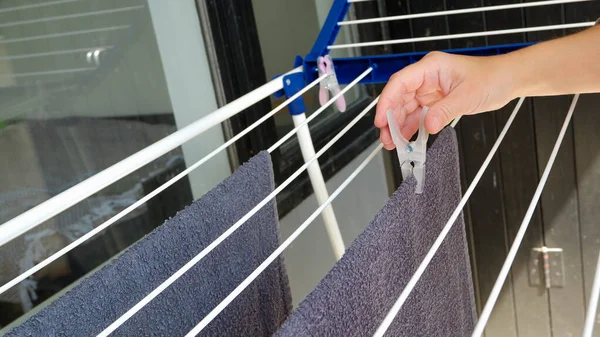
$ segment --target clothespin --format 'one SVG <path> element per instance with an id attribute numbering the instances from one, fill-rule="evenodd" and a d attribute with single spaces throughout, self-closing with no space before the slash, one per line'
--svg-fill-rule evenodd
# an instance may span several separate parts
<path id="1" fill-rule="evenodd" d="M 320 91 L 319 96 L 320 104 L 323 105 L 329 100 L 329 93 L 334 96 L 341 92 L 340 88 L 335 71 L 333 61 L 329 54 L 324 56 L 320 56 L 317 60 L 319 77 L 325 74 L 330 75 L 322 81 L 320 85 Z M 343 94 L 336 101 L 336 106 L 340 112 L 344 112 L 346 108 L 346 104 Z"/>
<path id="2" fill-rule="evenodd" d="M 423 192 L 423 187 L 425 174 L 426 148 L 429 135 L 424 126 L 425 115 L 429 109 L 428 107 L 423 107 L 420 119 L 419 133 L 415 141 L 410 142 L 402 136 L 398 123 L 394 117 L 392 109 L 387 111 L 387 117 L 388 123 L 394 144 L 395 144 L 402 172 L 403 180 L 413 174 L 417 182 L 415 193 L 420 194 Z"/>

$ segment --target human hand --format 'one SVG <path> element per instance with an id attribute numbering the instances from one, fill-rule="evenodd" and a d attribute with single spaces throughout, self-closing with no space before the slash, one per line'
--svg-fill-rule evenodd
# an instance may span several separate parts
<path id="1" fill-rule="evenodd" d="M 401 128 L 401 134 L 409 140 L 419 129 L 419 121 L 422 107 L 428 106 L 429 110 L 424 122 L 426 130 L 432 134 L 438 133 L 455 118 L 463 115 L 495 110 L 501 108 L 513 99 L 510 74 L 501 56 L 477 57 L 434 52 L 425 56 L 422 60 L 403 69 L 392 76 L 382 92 L 376 109 L 375 126 L 380 128 L 380 139 L 386 149 L 391 150 L 395 148 L 387 122 L 386 111 L 391 108 Z"/>

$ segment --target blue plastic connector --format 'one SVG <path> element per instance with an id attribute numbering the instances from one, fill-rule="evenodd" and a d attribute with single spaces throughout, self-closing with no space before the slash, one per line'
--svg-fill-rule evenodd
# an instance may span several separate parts
<path id="1" fill-rule="evenodd" d="M 305 84 L 304 80 L 306 76 L 301 72 L 291 74 L 283 76 L 283 89 L 278 91 L 274 93 L 274 98 L 279 98 L 284 96 L 288 99 L 297 93 L 304 88 Z M 300 96 L 289 104 L 288 108 L 291 115 L 298 115 L 306 112 L 306 108 L 303 97 Z M 296 56 L 293 69 L 303 65 L 303 60 L 301 56 Z M 275 78 L 280 77 L 282 74 L 272 77 Z"/>
<path id="2" fill-rule="evenodd" d="M 304 75 L 301 73 L 294 73 L 284 76 L 283 79 L 284 90 L 285 95 L 288 99 L 297 93 L 304 88 Z M 303 97 L 299 95 L 299 97 L 292 101 L 288 106 L 289 111 L 291 115 L 298 115 L 306 112 L 306 108 Z"/>
<path id="3" fill-rule="evenodd" d="M 428 52 L 414 52 L 416 53 L 395 54 L 332 59 L 339 84 L 347 84 L 353 81 L 362 73 L 370 67 L 373 67 L 373 71 L 358 83 L 365 84 L 386 83 L 393 74 L 405 67 L 418 61 L 428 54 Z M 533 44 L 534 43 L 524 43 L 520 44 L 510 44 L 485 47 L 443 50 L 446 53 L 476 56 L 488 56 L 504 54 L 520 49 Z M 304 79 L 305 83 L 309 83 L 318 78 L 318 73 L 317 62 L 306 59 L 304 61 Z"/>

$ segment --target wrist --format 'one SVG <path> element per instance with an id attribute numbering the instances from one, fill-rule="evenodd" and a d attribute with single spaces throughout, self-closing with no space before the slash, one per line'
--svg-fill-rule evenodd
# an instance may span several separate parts
<path id="1" fill-rule="evenodd" d="M 523 57 L 518 51 L 508 54 L 495 56 L 490 59 L 491 76 L 489 78 L 491 89 L 494 90 L 496 98 L 499 102 L 495 102 L 502 106 L 507 103 L 519 97 L 523 96 L 528 89 L 527 84 L 528 82 L 526 68 Z"/>
<path id="2" fill-rule="evenodd" d="M 512 95 L 511 99 L 515 99 L 519 97 L 529 96 L 528 91 L 528 85 L 532 83 L 528 72 L 530 68 L 530 65 L 528 65 L 525 53 L 523 53 L 523 50 L 518 50 L 513 53 L 507 55 L 507 61 L 509 64 L 507 73 L 509 73 L 512 79 L 511 84 L 511 95 Z"/>

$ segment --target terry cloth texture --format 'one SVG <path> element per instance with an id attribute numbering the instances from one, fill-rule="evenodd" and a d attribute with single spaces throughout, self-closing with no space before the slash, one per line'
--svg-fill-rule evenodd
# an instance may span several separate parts
<path id="1" fill-rule="evenodd" d="M 9 160 L 0 160 L 0 224 L 11 219 L 170 134 L 177 129 L 171 125 L 158 123 L 154 124 L 138 121 L 89 118 L 64 118 L 45 120 L 31 120 L 8 125 L 0 131 L 0 154 Z M 0 248 L 0 285 L 8 282 L 134 203 L 147 193 L 146 186 L 156 185 L 162 175 L 174 175 L 180 172 L 185 163 L 180 149 L 176 149 L 153 161 L 99 192 L 80 202 Z M 147 204 L 139 207 L 105 231 L 0 296 L 0 302 L 21 303 L 23 310 L 28 311 L 43 298 L 54 294 L 59 278 L 78 278 L 94 269 L 162 224 L 165 220 L 192 202 L 188 179 L 182 179 Z M 161 199 L 171 200 L 156 207 L 154 201 Z"/>
<path id="2" fill-rule="evenodd" d="M 119 257 L 83 281 L 52 304 L 9 332 L 6 336 L 96 336 L 207 246 L 269 194 L 274 188 L 272 165 L 268 152 L 261 152 L 199 200 L 194 202 L 126 251 Z M 183 276 L 113 333 L 114 336 L 184 336 L 278 247 L 280 243 L 276 205 L 272 200 L 232 235 Z M 291 297 L 283 260 L 277 260 L 266 270 L 199 335 L 204 336 L 270 336 L 280 327 L 291 309 Z"/>
<path id="3" fill-rule="evenodd" d="M 451 127 L 441 132 L 427 153 L 424 193 L 420 195 L 414 193 L 416 182 L 413 177 L 406 179 L 366 229 L 350 246 L 345 254 L 318 285 L 293 312 L 275 336 L 281 337 L 292 336 L 371 336 L 375 332 L 419 265 L 459 202 L 461 194 L 456 134 Z M 476 320 L 475 305 L 463 215 L 457 221 L 388 331 L 387 336 L 461 337 L 470 335 Z"/>

